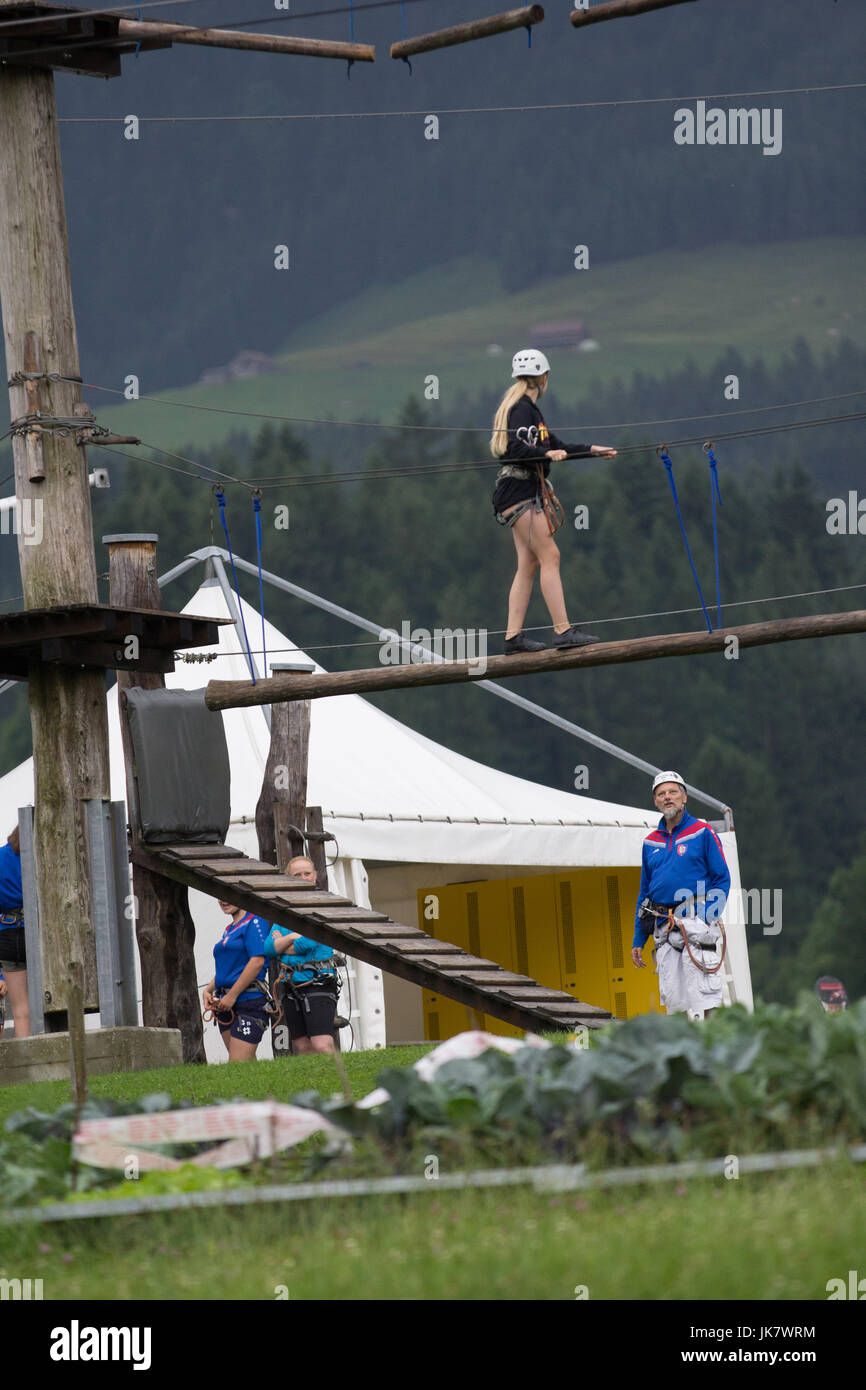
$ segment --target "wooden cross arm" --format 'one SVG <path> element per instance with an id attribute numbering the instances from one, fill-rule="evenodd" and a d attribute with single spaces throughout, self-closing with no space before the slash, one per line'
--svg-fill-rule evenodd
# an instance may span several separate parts
<path id="1" fill-rule="evenodd" d="M 573 8 L 570 15 L 570 22 L 575 27 L 582 27 L 586 25 L 620 17 L 626 17 L 677 4 L 694 2 L 694 0 L 610 0 L 610 3 L 595 5 L 588 9 Z"/>
<path id="2" fill-rule="evenodd" d="M 251 34 L 239 31 L 190 27 L 171 23 L 120 19 L 119 24 L 119 36 L 130 41 L 141 39 L 162 39 L 170 42 L 269 52 L 368 62 L 375 61 L 375 47 L 371 45 L 262 34 Z"/>
<path id="3" fill-rule="evenodd" d="M 425 34 L 398 41 L 391 46 L 391 59 L 407 58 L 417 54 L 463 43 L 524 27 L 530 27 L 544 21 L 544 10 L 539 4 L 528 6 Z"/>

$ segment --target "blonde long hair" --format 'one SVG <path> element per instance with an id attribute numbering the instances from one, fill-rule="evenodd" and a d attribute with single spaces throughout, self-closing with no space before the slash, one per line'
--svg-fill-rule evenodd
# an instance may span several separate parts
<path id="1" fill-rule="evenodd" d="M 507 390 L 501 400 L 494 417 L 493 430 L 490 440 L 490 449 L 493 456 L 498 459 L 505 454 L 508 444 L 507 427 L 508 415 L 512 407 L 531 389 L 537 389 L 540 397 L 543 392 L 543 384 L 546 378 L 530 377 L 520 377 Z"/>

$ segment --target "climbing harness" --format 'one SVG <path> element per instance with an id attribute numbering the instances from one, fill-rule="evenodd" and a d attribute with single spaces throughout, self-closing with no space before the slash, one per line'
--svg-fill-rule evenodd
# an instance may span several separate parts
<path id="1" fill-rule="evenodd" d="M 224 1010 L 219 1008 L 219 1001 L 222 995 L 211 995 L 217 1002 L 217 1008 L 209 1007 L 203 1011 L 202 1017 L 204 1023 L 213 1022 L 214 1026 L 230 1027 L 234 1020 L 235 1016 L 235 1011 L 231 1009 Z M 218 1016 L 223 1013 L 226 1013 L 230 1015 L 228 1023 L 223 1022 Z"/>
<path id="2" fill-rule="evenodd" d="M 534 508 L 537 512 L 541 511 L 541 499 L 537 496 L 527 500 L 515 507 L 513 511 L 505 515 L 499 512 L 495 512 L 495 519 L 498 524 L 512 528 L 517 520 L 529 509 Z"/>
<path id="3" fill-rule="evenodd" d="M 564 524 L 565 518 L 563 509 L 556 495 L 544 475 L 542 464 L 537 464 L 538 490 L 534 496 L 515 506 L 514 510 L 505 515 L 499 512 L 494 513 L 496 522 L 511 529 L 518 519 L 530 509 L 544 515 L 548 528 L 549 534 L 553 534 Z M 532 475 L 530 471 L 506 465 L 497 476 L 497 480 L 502 477 L 515 476 L 528 480 Z"/>
<path id="4" fill-rule="evenodd" d="M 542 508 L 548 527 L 549 532 L 552 536 L 565 522 L 564 511 L 557 497 L 544 474 L 543 466 L 539 460 L 537 467 Z"/>
<path id="5" fill-rule="evenodd" d="M 319 961 L 303 961 L 299 960 L 291 965 L 286 961 L 281 964 L 277 984 L 282 983 L 297 996 L 318 992 L 333 993 L 338 998 L 341 991 L 341 983 L 337 974 L 333 957 Z M 313 974 L 311 980 L 295 982 L 293 973 L 312 970 Z"/>
<path id="6" fill-rule="evenodd" d="M 273 1023 L 277 1023 L 282 1015 L 282 1009 L 279 1003 L 271 989 L 267 980 L 257 980 L 253 982 L 254 986 L 260 990 L 264 997 L 264 1013 L 270 1015 Z"/>
<path id="7" fill-rule="evenodd" d="M 685 951 L 694 966 L 705 975 L 715 974 L 720 970 L 726 955 L 726 935 L 723 923 L 719 921 L 722 949 L 719 961 L 711 967 L 696 959 L 692 952 L 691 945 L 685 926 L 687 920 L 700 920 L 678 918 L 672 906 L 654 903 L 647 898 L 640 904 L 639 915 L 642 920 L 651 917 L 656 919 L 653 935 L 656 948 L 663 944 L 667 944 L 677 951 Z M 708 933 L 695 939 L 694 945 L 702 952 L 716 948 L 717 939 Z"/>

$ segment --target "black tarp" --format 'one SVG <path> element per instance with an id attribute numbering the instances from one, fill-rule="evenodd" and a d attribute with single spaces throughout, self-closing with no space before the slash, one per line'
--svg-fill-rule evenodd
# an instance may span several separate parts
<path id="1" fill-rule="evenodd" d="M 196 843 L 224 843 L 230 819 L 230 767 L 222 714 L 206 709 L 203 690 L 194 691 L 130 688 L 126 693 L 129 727 L 133 746 L 143 841 L 157 844 L 185 841 Z"/>

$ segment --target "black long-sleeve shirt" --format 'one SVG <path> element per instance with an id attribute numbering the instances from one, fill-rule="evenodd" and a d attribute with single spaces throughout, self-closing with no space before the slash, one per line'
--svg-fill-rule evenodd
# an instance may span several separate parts
<path id="1" fill-rule="evenodd" d="M 550 472 L 550 460 L 545 456 L 549 450 L 562 450 L 571 455 L 590 455 L 592 445 L 582 443 L 568 444 L 549 432 L 537 404 L 528 396 L 524 396 L 509 410 L 507 424 L 507 447 L 502 459 L 502 465 L 514 465 L 527 468 L 527 477 L 505 476 L 497 481 L 493 497 L 494 510 L 499 511 L 535 496 L 538 486 L 536 463 L 540 460 L 545 478 Z"/>

